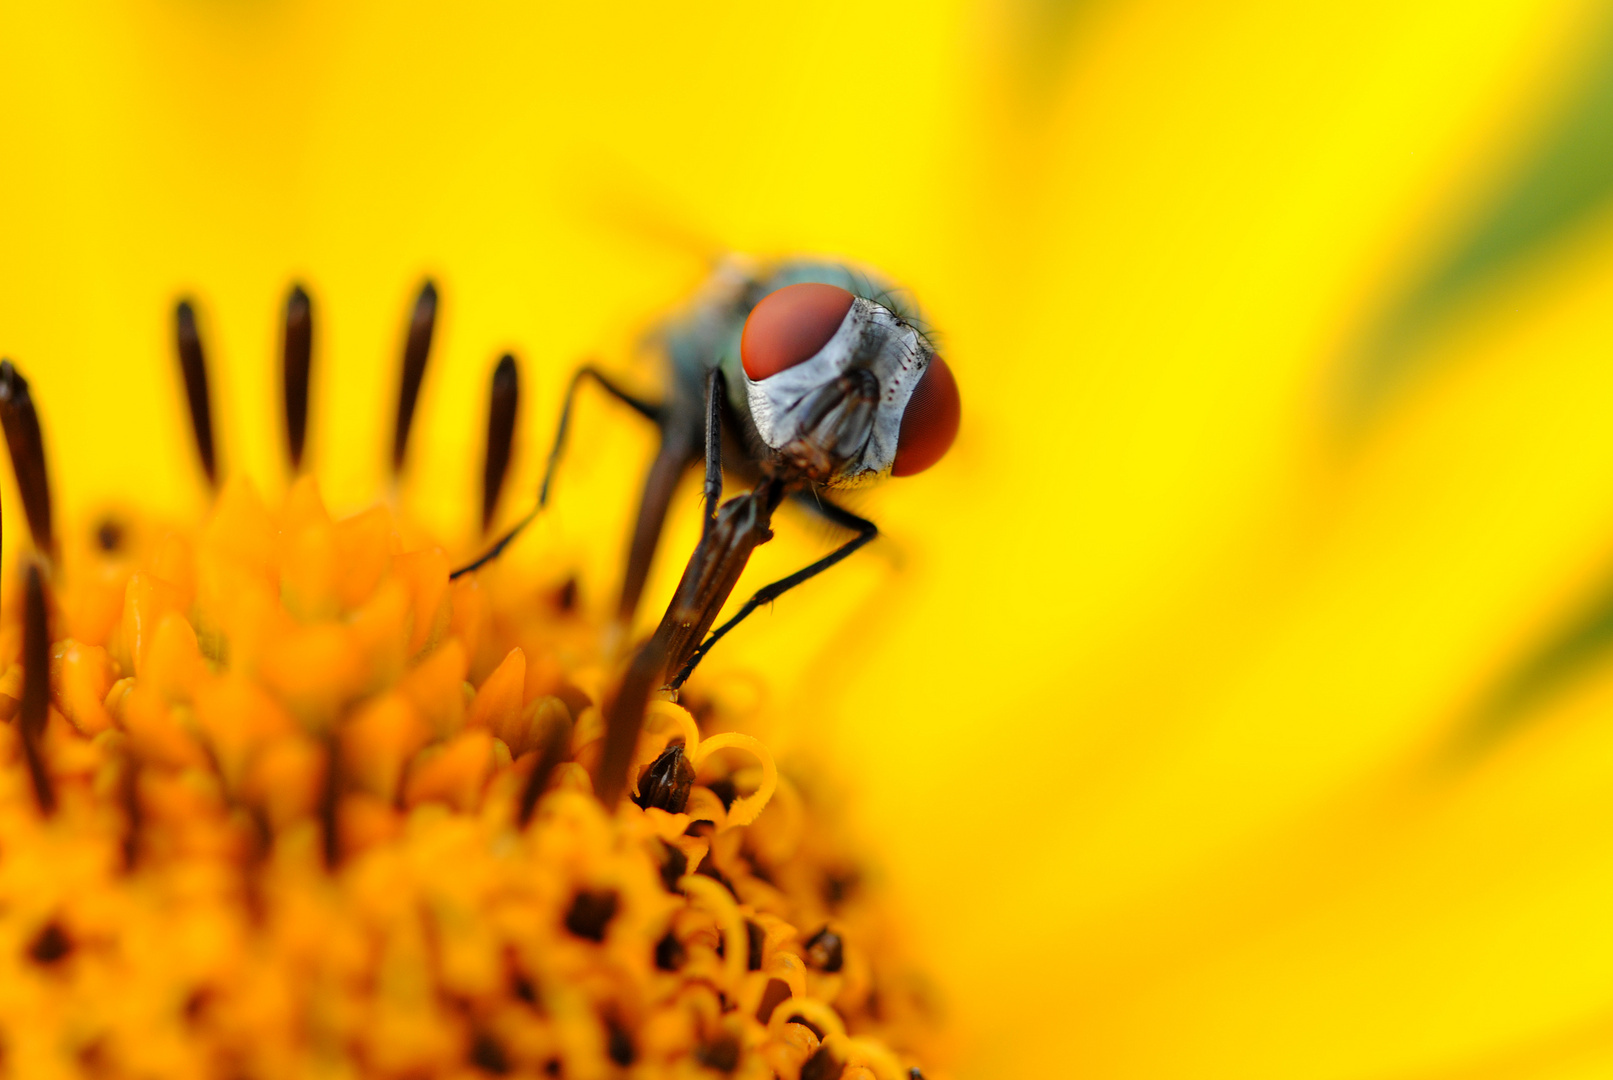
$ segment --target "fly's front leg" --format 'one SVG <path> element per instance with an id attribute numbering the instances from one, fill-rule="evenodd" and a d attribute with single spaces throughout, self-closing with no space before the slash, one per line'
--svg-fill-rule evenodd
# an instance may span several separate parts
<path id="1" fill-rule="evenodd" d="M 454 579 L 478 569 L 499 555 L 537 516 L 546 506 L 550 490 L 567 437 L 575 395 L 584 378 L 591 378 L 608 393 L 663 429 L 665 425 L 665 407 L 644 400 L 623 389 L 608 376 L 591 365 L 585 365 L 574 374 L 566 392 L 554 441 L 547 462 L 536 506 L 476 560 L 452 572 L 449 578 Z"/>
<path id="2" fill-rule="evenodd" d="M 759 589 L 731 619 L 713 631 L 676 674 L 668 685 L 673 690 L 679 689 L 704 657 L 718 641 L 761 606 L 770 603 L 786 592 L 834 566 L 877 537 L 878 529 L 875 524 L 833 503 L 825 501 L 818 504 L 817 511 L 828 520 L 858 534 L 831 553 L 788 576 Z"/>

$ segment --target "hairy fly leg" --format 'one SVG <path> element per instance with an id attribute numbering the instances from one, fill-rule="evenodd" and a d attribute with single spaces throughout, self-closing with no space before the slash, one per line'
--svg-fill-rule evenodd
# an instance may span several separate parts
<path id="1" fill-rule="evenodd" d="M 551 487 L 567 438 L 573 404 L 579 387 L 584 378 L 590 378 L 608 393 L 660 427 L 664 427 L 665 412 L 662 406 L 649 402 L 630 393 L 592 365 L 584 365 L 574 375 L 566 392 L 553 445 L 547 460 L 537 502 L 533 509 L 513 526 L 477 559 L 451 573 L 450 578 L 457 578 L 479 568 L 497 557 L 546 507 Z"/>
<path id="2" fill-rule="evenodd" d="M 670 689 L 677 690 L 684 684 L 701 661 L 717 642 L 761 606 L 776 600 L 779 596 L 834 566 L 877 537 L 878 529 L 875 524 L 829 501 L 821 500 L 814 509 L 829 521 L 857 534 L 824 557 L 793 573 L 758 590 L 732 618 L 719 627 L 693 652 L 668 684 Z"/>

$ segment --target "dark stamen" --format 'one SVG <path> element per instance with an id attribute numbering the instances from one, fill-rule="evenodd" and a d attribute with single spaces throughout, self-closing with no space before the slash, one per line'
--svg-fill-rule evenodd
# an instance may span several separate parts
<path id="1" fill-rule="evenodd" d="M 826 926 L 806 941 L 802 956 L 810 968 L 830 973 L 839 972 L 844 966 L 844 946 L 841 937 Z"/>
<path id="2" fill-rule="evenodd" d="M 696 872 L 698 875 L 708 877 L 722 885 L 737 901 L 739 897 L 732 883 L 714 863 L 713 859 L 709 858 L 703 860 Z M 709 822 L 705 829 L 710 830 Z"/>
<path id="3" fill-rule="evenodd" d="M 672 931 L 668 930 L 658 943 L 655 952 L 655 960 L 657 968 L 664 971 L 676 971 L 682 967 L 686 959 L 685 947 Z"/>
<path id="4" fill-rule="evenodd" d="M 568 755 L 573 725 L 569 714 L 563 714 L 556 722 L 552 723 L 545 732 L 538 756 L 522 794 L 517 816 L 518 824 L 524 828 L 530 820 L 540 797 L 546 789 L 554 769 L 565 760 Z"/>
<path id="5" fill-rule="evenodd" d="M 133 871 L 139 861 L 143 814 L 139 791 L 139 763 L 133 754 L 126 753 L 122 762 L 119 789 L 119 795 L 125 814 L 125 830 L 122 842 L 122 851 L 125 871 Z"/>
<path id="6" fill-rule="evenodd" d="M 199 1026 L 205 1023 L 209 1010 L 216 1002 L 217 992 L 206 986 L 196 988 L 187 997 L 183 1005 L 183 1014 L 188 1025 Z"/>
<path id="7" fill-rule="evenodd" d="M 307 423 L 313 323 L 309 296 L 299 283 L 292 288 L 285 307 L 284 344 L 284 403 L 289 455 L 293 471 L 300 471 L 304 451 Z"/>
<path id="8" fill-rule="evenodd" d="M 738 796 L 737 788 L 733 780 L 725 777 L 713 780 L 706 786 L 721 802 L 725 810 L 729 810 Z"/>
<path id="9" fill-rule="evenodd" d="M 0 423 L 3 427 L 19 489 L 35 547 L 44 553 L 53 550 L 50 489 L 38 416 L 26 381 L 9 360 L 0 360 Z"/>
<path id="10" fill-rule="evenodd" d="M 204 472 L 211 486 L 217 487 L 217 474 L 207 373 L 204 353 L 191 303 L 187 300 L 179 303 L 176 309 L 176 341 L 197 448 Z"/>
<path id="11" fill-rule="evenodd" d="M 607 1043 L 608 1055 L 613 1062 L 624 1068 L 633 1064 L 636 1057 L 636 1050 L 629 1034 L 618 1022 L 610 1019 L 607 1023 L 608 1038 Z"/>
<path id="12" fill-rule="evenodd" d="M 764 954 L 765 936 L 765 930 L 755 922 L 746 920 L 747 940 L 747 968 L 751 971 L 760 970 Z"/>
<path id="13" fill-rule="evenodd" d="M 638 794 L 632 800 L 642 808 L 655 807 L 673 814 L 684 813 L 695 777 L 694 768 L 688 763 L 682 743 L 674 743 L 666 748 L 648 768 L 640 778 Z"/>
<path id="14" fill-rule="evenodd" d="M 27 951 L 29 958 L 39 965 L 52 965 L 66 958 L 72 950 L 72 942 L 58 922 L 51 921 L 42 928 L 29 945 Z"/>
<path id="15" fill-rule="evenodd" d="M 326 739 L 326 771 L 320 804 L 320 815 L 323 838 L 323 855 L 327 870 L 334 870 L 340 862 L 340 841 L 338 825 L 338 811 L 340 788 L 339 740 L 333 731 Z"/>
<path id="16" fill-rule="evenodd" d="M 836 908 L 843 904 L 857 889 L 861 883 L 861 875 L 856 869 L 848 869 L 838 872 L 832 872 L 826 875 L 823 884 L 823 897 L 829 907 Z"/>
<path id="17" fill-rule="evenodd" d="M 483 1072 L 498 1075 L 507 1075 L 511 1070 L 509 1058 L 502 1044 L 491 1034 L 483 1032 L 477 1035 L 473 1041 L 470 1056 L 471 1063 Z"/>
<path id="18" fill-rule="evenodd" d="M 24 754 L 39 808 L 47 816 L 54 812 L 57 800 L 44 764 L 40 742 L 46 724 L 49 701 L 49 657 L 50 647 L 47 611 L 42 577 L 37 563 L 30 562 L 26 571 L 22 658 L 24 674 L 19 714 L 19 730 Z"/>
<path id="19" fill-rule="evenodd" d="M 836 1059 L 826 1046 L 818 1049 L 803 1065 L 800 1072 L 800 1080 L 838 1080 L 844 1073 L 844 1064 Z"/>
<path id="20" fill-rule="evenodd" d="M 555 606 L 560 613 L 569 614 L 577 608 L 579 585 L 577 577 L 574 573 L 556 590 L 553 597 Z"/>
<path id="21" fill-rule="evenodd" d="M 492 378 L 487 427 L 484 475 L 482 524 L 484 533 L 490 528 L 505 479 L 511 456 L 519 394 L 519 377 L 514 356 L 507 353 L 499 360 Z"/>
<path id="22" fill-rule="evenodd" d="M 603 942 L 609 924 L 617 912 L 619 901 L 618 893 L 610 890 L 595 891 L 581 890 L 575 894 L 573 902 L 563 922 L 568 931 L 578 937 L 597 942 Z"/>
<path id="23" fill-rule="evenodd" d="M 778 978 L 772 978 L 766 985 L 755 1015 L 758 1021 L 764 1025 L 768 1024 L 776 1008 L 792 996 L 788 983 Z"/>
<path id="24" fill-rule="evenodd" d="M 664 845 L 666 849 L 660 864 L 659 871 L 661 879 L 668 892 L 677 892 L 680 879 L 688 873 L 688 857 L 680 848 L 669 845 Z"/>
<path id="25" fill-rule="evenodd" d="M 108 517 L 102 519 L 96 527 L 95 540 L 98 547 L 102 552 L 110 555 L 117 552 L 123 545 L 125 537 L 124 526 L 115 518 Z"/>
<path id="26" fill-rule="evenodd" d="M 434 283 L 427 279 L 416 298 L 405 347 L 396 421 L 392 462 L 394 473 L 401 472 L 405 459 L 412 421 L 431 346 L 437 311 L 438 295 Z"/>
<path id="27" fill-rule="evenodd" d="M 713 1042 L 703 1046 L 697 1051 L 696 1060 L 707 1067 L 722 1073 L 733 1073 L 737 1067 L 742 1053 L 739 1041 L 731 1034 L 724 1033 Z"/>

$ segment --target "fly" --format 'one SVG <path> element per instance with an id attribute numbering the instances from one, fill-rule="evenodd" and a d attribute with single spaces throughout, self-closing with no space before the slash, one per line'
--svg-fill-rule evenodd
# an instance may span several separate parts
<path id="1" fill-rule="evenodd" d="M 665 333 L 671 376 L 665 400 L 656 403 L 637 397 L 592 365 L 578 369 L 568 388 L 536 507 L 482 556 L 453 575 L 472 571 L 494 557 L 545 507 L 565 441 L 575 392 L 587 378 L 658 426 L 661 445 L 646 477 L 618 606 L 618 621 L 629 625 L 640 599 L 674 490 L 684 473 L 704 461 L 705 516 L 701 537 L 661 623 L 637 653 L 608 711 L 606 744 L 597 787 L 608 805 L 619 799 L 647 697 L 659 686 L 679 689 L 713 645 L 758 608 L 840 562 L 878 536 L 877 525 L 838 504 L 827 493 L 922 471 L 943 457 L 956 435 L 961 404 L 954 376 L 924 333 L 860 273 L 839 264 L 801 259 L 758 272 L 734 261 L 721 268 L 700 298 Z M 772 538 L 771 517 L 786 498 L 853 535 L 828 555 L 761 589 L 716 631 L 711 628 L 756 547 Z M 749 484 L 749 490 L 721 504 L 724 468 Z"/>

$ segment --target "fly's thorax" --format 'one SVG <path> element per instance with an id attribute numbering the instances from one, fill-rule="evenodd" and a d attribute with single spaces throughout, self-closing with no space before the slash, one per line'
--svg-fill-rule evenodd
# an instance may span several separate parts
<path id="1" fill-rule="evenodd" d="M 933 351 L 915 328 L 875 301 L 857 297 L 834 335 L 813 358 L 757 381 L 744 376 L 743 384 L 751 421 L 763 444 L 818 481 L 838 488 L 869 483 L 889 474 L 895 459 L 902 418 L 912 393 L 931 362 Z"/>

